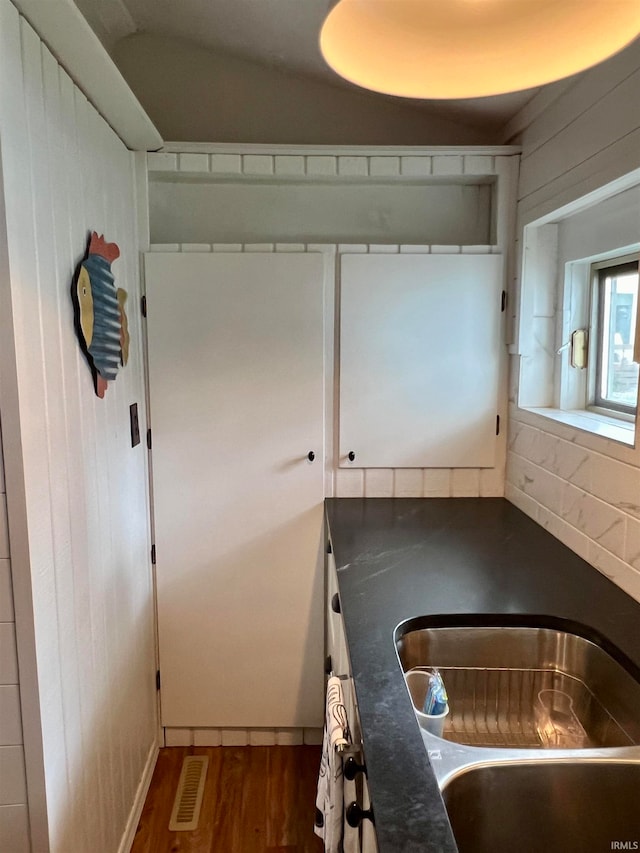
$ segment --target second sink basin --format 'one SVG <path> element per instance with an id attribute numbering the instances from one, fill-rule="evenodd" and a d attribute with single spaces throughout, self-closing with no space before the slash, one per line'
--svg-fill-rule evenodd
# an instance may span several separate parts
<path id="1" fill-rule="evenodd" d="M 510 853 L 514 850 L 524 853 L 597 853 L 616 849 L 638 850 L 640 846 L 640 810 L 637 805 L 640 788 L 640 764 L 619 762 L 605 763 L 560 763 L 545 761 L 540 763 L 483 765 L 471 768 L 450 780 L 444 787 L 443 796 L 460 853 Z"/>

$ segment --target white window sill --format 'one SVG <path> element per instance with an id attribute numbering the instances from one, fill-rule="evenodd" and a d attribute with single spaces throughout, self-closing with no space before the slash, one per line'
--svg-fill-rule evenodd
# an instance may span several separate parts
<path id="1" fill-rule="evenodd" d="M 583 410 L 563 410 L 551 408 L 539 408 L 521 407 L 527 411 L 555 421 L 625 445 L 631 447 L 635 446 L 635 424 L 594 412 Z"/>

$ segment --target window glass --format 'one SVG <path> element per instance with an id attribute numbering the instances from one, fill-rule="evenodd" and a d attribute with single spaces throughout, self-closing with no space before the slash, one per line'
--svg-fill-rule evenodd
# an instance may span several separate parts
<path id="1" fill-rule="evenodd" d="M 633 361 L 633 357 L 638 301 L 638 262 L 599 269 L 598 280 L 598 331 L 595 404 L 606 408 L 635 413 L 637 405 L 638 383 L 638 364 Z"/>

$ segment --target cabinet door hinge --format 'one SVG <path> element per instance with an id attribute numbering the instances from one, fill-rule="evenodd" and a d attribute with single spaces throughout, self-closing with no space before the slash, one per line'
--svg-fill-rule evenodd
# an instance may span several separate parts
<path id="1" fill-rule="evenodd" d="M 146 295 L 141 296 L 141 312 L 143 317 L 146 318 L 147 316 L 147 302 Z"/>
<path id="2" fill-rule="evenodd" d="M 504 312 L 506 308 L 507 300 L 507 293 L 504 289 L 501 294 L 501 312 Z"/>
<path id="3" fill-rule="evenodd" d="M 151 561 L 154 566 L 156 563 L 156 548 L 155 544 L 153 544 L 151 550 Z"/>
<path id="4" fill-rule="evenodd" d="M 148 449 L 151 450 L 152 448 L 152 434 L 151 429 L 148 429 L 147 432 L 146 437 L 146 441 Z"/>
<path id="5" fill-rule="evenodd" d="M 159 692 L 161 685 L 161 681 L 160 670 L 156 670 L 156 688 Z"/>
<path id="6" fill-rule="evenodd" d="M 501 416 L 497 415 L 496 420 L 496 435 L 497 437 L 500 433 L 500 417 Z"/>

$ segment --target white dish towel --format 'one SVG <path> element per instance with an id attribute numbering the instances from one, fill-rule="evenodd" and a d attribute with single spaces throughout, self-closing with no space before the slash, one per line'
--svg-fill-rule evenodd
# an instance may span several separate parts
<path id="1" fill-rule="evenodd" d="M 343 697 L 341 680 L 333 675 L 327 682 L 326 712 L 321 763 L 319 773 L 316 803 L 316 820 L 314 832 L 323 839 L 326 853 L 342 853 L 343 823 L 343 773 L 342 756 L 339 751 L 339 747 L 348 746 L 350 738 L 346 710 Z"/>

